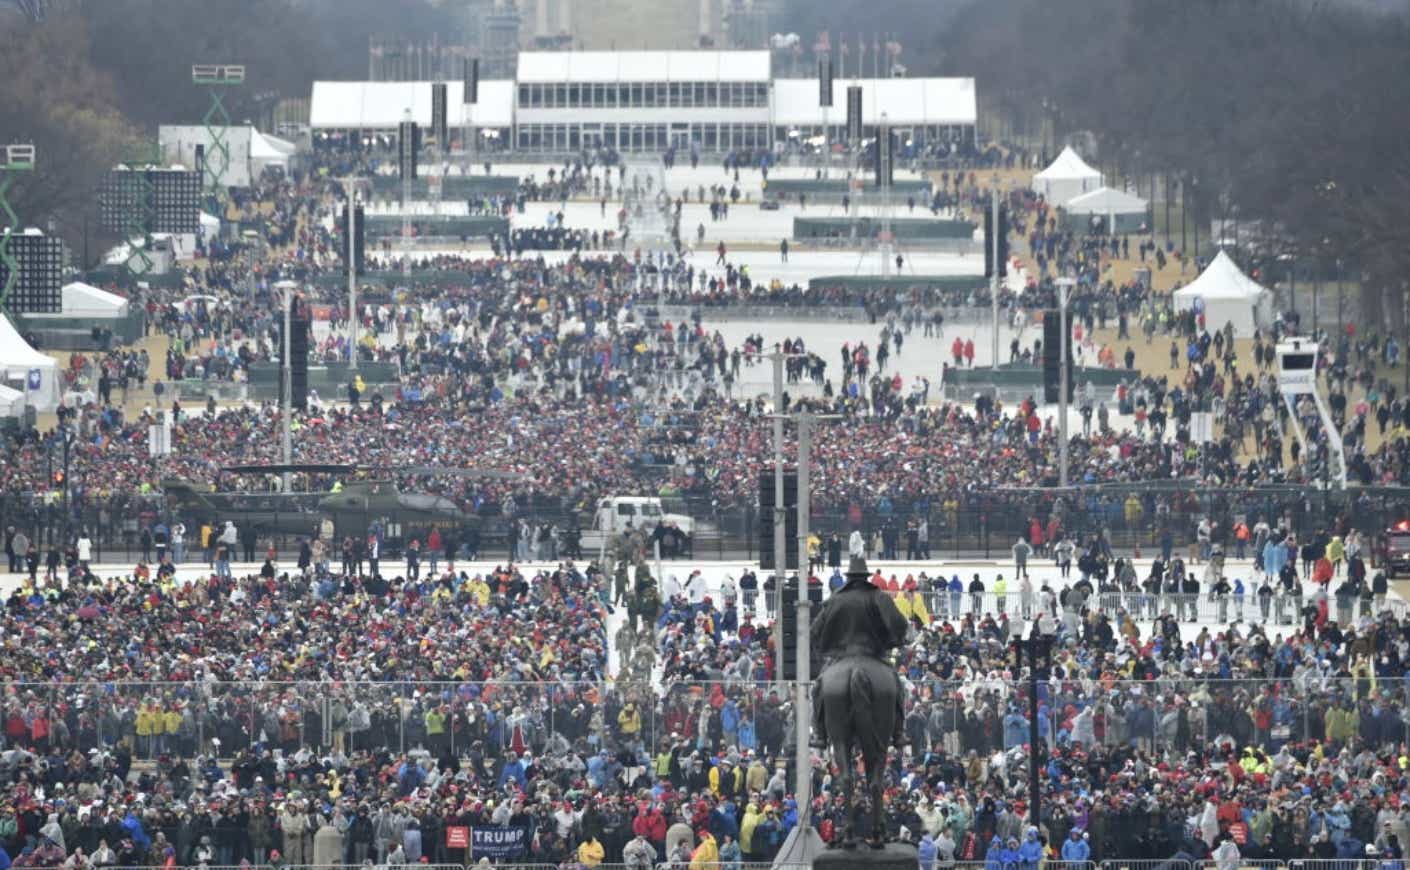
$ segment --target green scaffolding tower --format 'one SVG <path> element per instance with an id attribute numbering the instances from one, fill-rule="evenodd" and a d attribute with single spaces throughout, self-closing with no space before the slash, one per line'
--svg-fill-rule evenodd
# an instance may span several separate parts
<path id="1" fill-rule="evenodd" d="M 243 65 L 221 64 L 198 64 L 192 66 L 192 84 L 208 88 L 211 98 L 211 105 L 202 119 L 210 145 L 201 167 L 203 185 L 218 205 L 224 203 L 229 195 L 222 180 L 232 164 L 227 137 L 231 123 L 231 118 L 224 104 L 223 94 L 228 88 L 245 84 L 246 70 Z"/>
<path id="2" fill-rule="evenodd" d="M 8 302 L 12 288 L 19 279 L 19 264 L 10 253 L 9 248 L 11 235 L 22 229 L 19 225 L 19 219 L 9 202 L 7 196 L 8 189 L 14 179 L 14 173 L 33 171 L 35 163 L 35 147 L 31 144 L 10 144 L 3 148 L 4 162 L 0 164 L 0 208 L 6 222 L 3 234 L 0 238 L 0 261 L 6 268 L 6 278 L 0 289 L 0 309 L 8 310 Z"/>
<path id="3" fill-rule="evenodd" d="M 150 272 L 154 265 L 147 253 L 152 244 L 152 230 L 155 220 L 155 211 L 152 182 L 147 172 L 148 168 L 161 167 L 162 155 L 159 143 L 135 147 L 121 165 L 123 170 L 117 182 L 117 202 L 121 204 L 122 230 L 129 252 L 122 265 L 134 276 L 143 276 Z"/>

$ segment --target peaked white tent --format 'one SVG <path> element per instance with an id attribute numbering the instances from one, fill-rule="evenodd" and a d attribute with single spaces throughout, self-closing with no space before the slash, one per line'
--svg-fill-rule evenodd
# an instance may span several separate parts
<path id="1" fill-rule="evenodd" d="M 24 394 L 26 404 L 34 405 L 40 412 L 54 409 L 59 403 L 58 364 L 54 359 L 33 349 L 22 337 L 6 316 L 0 314 L 0 383 Z"/>
<path id="2" fill-rule="evenodd" d="M 1148 213 L 1148 204 L 1146 200 L 1128 192 L 1107 187 L 1102 187 L 1069 200 L 1063 208 L 1068 214 L 1086 223 L 1093 217 L 1101 217 L 1108 228 L 1114 228 L 1117 233 L 1136 232 L 1145 221 Z"/>
<path id="3" fill-rule="evenodd" d="M 1226 323 L 1232 323 L 1237 337 L 1250 337 L 1257 328 L 1270 326 L 1273 319 L 1273 293 L 1243 273 L 1225 251 L 1221 250 L 1196 279 L 1173 294 L 1174 306 L 1179 312 L 1192 309 L 1204 312 L 1206 326 L 1209 330 L 1222 329 Z"/>
<path id="4" fill-rule="evenodd" d="M 23 416 L 25 403 L 23 393 L 16 389 L 0 384 L 0 419 L 19 418 Z"/>
<path id="5" fill-rule="evenodd" d="M 1049 166 L 1034 175 L 1033 184 L 1034 191 L 1043 195 L 1051 205 L 1065 205 L 1069 200 L 1102 187 L 1103 177 L 1100 172 L 1087 165 L 1071 146 L 1065 148 Z"/>
<path id="6" fill-rule="evenodd" d="M 62 287 L 62 315 L 66 317 L 93 318 L 118 318 L 126 316 L 128 312 L 128 301 L 123 297 L 81 282 L 73 282 Z"/>

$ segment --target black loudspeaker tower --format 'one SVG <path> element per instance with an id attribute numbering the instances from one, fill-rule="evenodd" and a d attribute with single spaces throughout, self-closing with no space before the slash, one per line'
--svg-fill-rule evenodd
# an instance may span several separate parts
<path id="1" fill-rule="evenodd" d="M 344 260 L 346 275 L 350 264 L 356 264 L 356 274 L 365 274 L 366 270 L 365 247 L 365 214 L 363 205 L 359 204 L 354 208 L 353 221 L 353 248 L 351 255 L 348 249 L 347 226 L 347 205 L 339 216 L 339 228 L 342 232 L 341 254 Z"/>
<path id="2" fill-rule="evenodd" d="M 773 514 L 776 504 L 775 479 L 773 470 L 759 472 L 760 509 L 758 521 L 761 570 L 775 570 Z M 784 475 L 784 492 L 781 506 L 785 509 L 785 536 L 786 570 L 797 570 L 799 566 L 797 548 L 797 490 L 798 482 L 796 472 L 786 471 Z"/>
<path id="3" fill-rule="evenodd" d="M 819 60 L 818 68 L 819 88 L 819 107 L 833 107 L 833 64 L 831 58 Z"/>
<path id="4" fill-rule="evenodd" d="M 310 323 L 309 312 L 305 304 L 297 304 L 291 313 L 290 360 L 291 365 L 290 380 L 292 406 L 306 412 L 308 404 L 308 339 Z"/>
<path id="5" fill-rule="evenodd" d="M 896 133 L 888 131 L 884 137 L 878 128 L 875 144 L 874 163 L 873 167 L 876 178 L 876 187 L 888 186 L 894 183 L 894 158 L 896 143 Z"/>
<path id="6" fill-rule="evenodd" d="M 850 145 L 856 147 L 863 137 L 862 110 L 862 87 L 858 85 L 852 85 L 847 88 L 847 137 Z"/>
<path id="7" fill-rule="evenodd" d="M 1055 404 L 1060 401 L 1061 389 L 1061 367 L 1062 325 L 1059 311 L 1055 309 L 1044 310 L 1043 320 L 1042 358 L 1044 403 Z M 1068 401 L 1072 400 L 1073 388 L 1071 342 L 1068 342 Z"/>
<path id="8" fill-rule="evenodd" d="M 1000 277 L 1007 277 L 1007 262 L 1009 258 L 1009 226 L 1007 208 L 1001 205 L 999 210 L 998 267 Z M 995 266 L 994 259 L 993 208 L 987 206 L 984 210 L 984 230 L 985 278 L 993 277 Z"/>
<path id="9" fill-rule="evenodd" d="M 468 104 L 476 104 L 478 100 L 479 62 L 478 57 L 464 60 L 463 75 L 463 103 Z"/>
<path id="10" fill-rule="evenodd" d="M 18 265 L 18 274 L 9 298 L 4 300 L 4 308 L 11 313 L 35 313 L 58 314 L 62 311 L 63 259 L 63 243 L 59 237 L 35 233 L 13 232 L 9 242 L 9 253 Z M 0 288 L 8 281 L 9 267 L 0 262 Z"/>
<path id="11" fill-rule="evenodd" d="M 798 679 L 797 660 L 797 645 L 799 628 L 798 605 L 800 591 L 798 578 L 794 576 L 787 579 L 782 588 L 781 614 L 780 612 L 783 668 L 781 679 L 787 682 L 794 682 Z"/>
<path id="12" fill-rule="evenodd" d="M 442 82 L 434 82 L 432 86 L 432 132 L 436 139 L 438 148 L 444 151 L 448 149 L 447 85 Z"/>
<path id="13" fill-rule="evenodd" d="M 205 154 L 205 148 L 204 144 L 196 144 L 194 147 L 194 154 L 195 170 L 200 178 L 204 180 L 206 167 Z"/>
<path id="14" fill-rule="evenodd" d="M 418 158 L 420 147 L 420 130 L 414 121 L 404 121 L 399 124 L 398 150 L 399 164 L 399 177 L 404 180 L 409 178 L 413 180 L 417 178 L 418 170 Z"/>

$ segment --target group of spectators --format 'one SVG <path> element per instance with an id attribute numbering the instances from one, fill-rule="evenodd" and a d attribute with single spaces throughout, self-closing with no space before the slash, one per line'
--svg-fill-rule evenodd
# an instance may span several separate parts
<path id="1" fill-rule="evenodd" d="M 794 798 L 792 703 L 774 681 L 770 626 L 754 608 L 773 588 L 751 572 L 708 585 L 701 573 L 653 578 L 638 545 L 613 546 L 613 571 L 566 562 L 550 569 L 444 567 L 414 581 L 385 562 L 380 574 L 343 575 L 318 562 L 286 575 L 180 581 L 165 575 L 100 579 L 75 563 L 58 582 L 23 583 L 4 601 L 0 845 L 17 866 L 466 863 L 465 850 L 449 846 L 448 828 L 472 827 L 522 835 L 516 860 L 573 867 L 609 862 L 706 870 L 771 859 L 801 815 Z M 1410 780 L 1404 755 L 1410 623 L 1375 597 L 1349 614 L 1327 608 L 1319 561 L 1264 555 L 1255 564 L 1225 563 L 1210 533 L 1193 542 L 1190 563 L 1251 588 L 1289 574 L 1312 613 L 1291 622 L 1239 618 L 1182 623 L 1167 599 L 1152 623 L 1127 562 L 1097 538 L 1070 549 L 1043 532 L 1009 585 L 989 570 L 951 607 L 955 579 L 874 575 L 915 629 L 896 661 L 905 685 L 905 745 L 886 768 L 887 836 L 916 843 L 927 868 L 968 860 L 1007 864 L 1118 859 L 1400 859 L 1410 820 Z M 834 765 L 815 756 L 809 820 L 826 842 L 840 829 Z M 633 614 L 613 640 L 624 666 L 609 680 L 608 597 Z M 1030 745 L 1028 669 L 1037 665 L 1039 747 Z M 1035 827 L 1028 815 L 1028 764 L 1038 764 L 1042 804 Z M 818 570 L 808 589 L 817 601 L 842 584 L 839 572 Z M 1030 633 L 1046 641 L 1036 662 L 1011 642 Z M 1036 549 L 1078 566 L 1073 574 L 1040 566 Z M 1265 554 L 1288 534 L 1260 523 Z"/>

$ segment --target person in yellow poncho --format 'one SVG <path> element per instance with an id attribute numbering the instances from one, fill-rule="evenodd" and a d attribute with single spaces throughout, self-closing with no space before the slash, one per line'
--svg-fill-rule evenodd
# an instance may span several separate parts
<path id="1" fill-rule="evenodd" d="M 631 739 L 640 733 L 642 725 L 641 715 L 633 701 L 628 701 L 618 715 L 617 719 L 619 728 L 624 738 Z"/>
<path id="2" fill-rule="evenodd" d="M 581 843 L 577 850 L 577 860 L 584 865 L 590 867 L 597 867 L 603 862 L 605 855 L 605 849 L 597 839 L 589 835 L 585 841 Z"/>
<path id="3" fill-rule="evenodd" d="M 917 620 L 921 626 L 928 626 L 932 620 L 919 589 L 901 592 L 896 599 L 897 607 L 907 620 Z"/>
<path id="4" fill-rule="evenodd" d="M 742 850 L 746 855 L 752 853 L 752 840 L 755 830 L 764 817 L 755 803 L 751 801 L 747 805 L 740 827 L 739 843 Z"/>
<path id="5" fill-rule="evenodd" d="M 700 839 L 699 844 L 692 854 L 689 870 L 718 870 L 719 864 L 719 851 L 716 841 L 707 829 L 702 828 L 697 832 Z"/>

